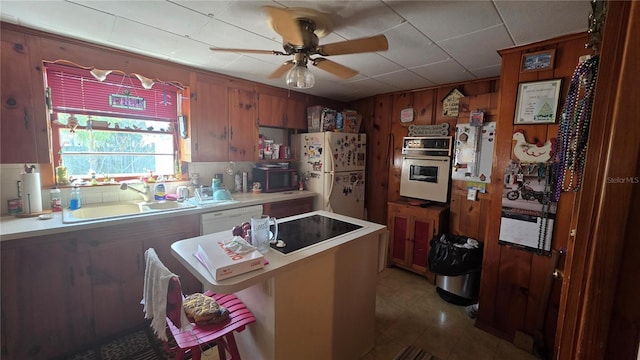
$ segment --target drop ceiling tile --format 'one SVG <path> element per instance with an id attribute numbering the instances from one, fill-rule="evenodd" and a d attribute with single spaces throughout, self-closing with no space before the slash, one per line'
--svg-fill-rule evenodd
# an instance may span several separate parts
<path id="1" fill-rule="evenodd" d="M 362 1 L 332 1 L 280 1 L 278 2 L 288 7 L 301 7 L 310 8 L 325 14 L 332 21 L 334 32 L 347 39 L 352 39 L 370 36 L 381 33 L 402 23 L 405 20 L 382 2 L 378 0 Z"/>
<path id="2" fill-rule="evenodd" d="M 590 1 L 586 0 L 575 0 L 571 1 L 496 1 L 495 4 L 512 36 L 518 45 L 544 40 L 565 34 L 569 34 L 586 31 L 588 23 L 587 19 L 591 10 Z"/>
<path id="3" fill-rule="evenodd" d="M 227 52 L 212 52 L 207 45 L 190 39 L 184 39 L 176 49 L 176 51 L 169 57 L 169 61 L 174 61 L 185 64 L 218 72 L 230 63 L 234 61 L 241 56 L 240 54 Z"/>
<path id="4" fill-rule="evenodd" d="M 498 63 L 494 65 L 481 68 L 474 69 L 470 69 L 469 72 L 476 76 L 476 77 L 480 79 L 482 78 L 499 77 L 501 72 L 501 63 Z"/>
<path id="5" fill-rule="evenodd" d="M 59 1 L 3 1 L 0 5 L 0 10 L 5 17 L 12 17 L 17 19 L 19 25 L 65 35 L 74 38 L 90 41 L 94 43 L 105 44 L 114 25 L 115 17 L 110 15 L 67 2 Z"/>
<path id="6" fill-rule="evenodd" d="M 505 29 L 501 24 L 493 27 L 462 36 L 442 41 L 438 43 L 440 47 L 460 63 L 464 67 L 468 69 L 479 68 L 496 64 L 501 62 L 501 58 L 497 51 L 492 51 L 492 49 L 499 49 L 511 47 L 514 45 Z M 482 47 L 486 51 L 478 51 L 478 47 Z"/>
<path id="7" fill-rule="evenodd" d="M 236 48 L 255 49 L 268 50 L 281 49 L 281 44 L 277 42 L 264 37 L 228 24 L 213 18 L 196 34 L 194 34 L 190 37 L 197 40 L 215 47 L 224 48 Z"/>
<path id="8" fill-rule="evenodd" d="M 404 67 L 408 68 L 446 60 L 449 56 L 439 47 L 409 23 L 405 23 L 384 33 L 388 40 L 389 44 L 389 50 L 385 52 L 379 52 L 380 55 Z"/>
<path id="9" fill-rule="evenodd" d="M 228 24 L 268 38 L 279 43 L 282 41 L 280 35 L 275 32 L 270 28 L 267 13 L 262 7 L 266 5 L 273 6 L 278 6 L 270 1 L 233 1 L 223 9 L 217 12 L 214 17 L 218 20 Z"/>
<path id="10" fill-rule="evenodd" d="M 215 17 L 227 7 L 231 5 L 234 1 L 219 0 L 215 1 L 188 0 L 187 0 L 168 0 L 168 1 L 200 13 L 209 17 Z"/>
<path id="11" fill-rule="evenodd" d="M 438 85 L 443 84 L 451 83 L 474 80 L 474 76 L 452 59 L 441 62 L 413 68 L 410 70 Z"/>
<path id="12" fill-rule="evenodd" d="M 327 57 L 340 64 L 351 68 L 364 75 L 371 76 L 384 74 L 402 69 L 401 66 L 375 53 L 361 53 L 357 54 L 352 54 Z"/>
<path id="13" fill-rule="evenodd" d="M 419 88 L 428 87 L 435 85 L 435 84 L 428 80 L 420 76 L 414 72 L 404 69 L 406 70 L 402 70 L 374 77 L 374 79 L 394 87 L 401 90 L 415 89 Z"/>
<path id="14" fill-rule="evenodd" d="M 134 49 L 138 53 L 144 53 L 157 58 L 167 59 L 172 56 L 180 49 L 183 42 L 190 44 L 191 40 L 184 37 L 180 36 L 122 18 L 117 18 L 112 33 L 108 39 L 115 47 Z"/>
<path id="15" fill-rule="evenodd" d="M 200 13 L 187 9 L 182 6 L 166 1 L 154 1 L 151 7 L 148 1 L 129 1 L 125 3 L 119 1 L 73 0 L 74 3 L 133 21 L 180 35 L 189 35 L 195 33 L 209 21 L 209 17 Z"/>
<path id="16" fill-rule="evenodd" d="M 503 23 L 490 0 L 478 0 L 476 1 L 388 1 L 386 3 L 432 40 L 437 42 L 470 33 Z"/>

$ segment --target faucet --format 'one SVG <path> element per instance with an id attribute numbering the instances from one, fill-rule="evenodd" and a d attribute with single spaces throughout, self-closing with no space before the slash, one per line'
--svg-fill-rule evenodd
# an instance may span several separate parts
<path id="1" fill-rule="evenodd" d="M 120 190 L 131 190 L 141 195 L 143 199 L 147 202 L 151 201 L 151 193 L 150 188 L 148 183 L 143 183 L 143 190 L 139 190 L 132 186 L 131 186 L 127 183 L 121 183 L 120 188 Z"/>

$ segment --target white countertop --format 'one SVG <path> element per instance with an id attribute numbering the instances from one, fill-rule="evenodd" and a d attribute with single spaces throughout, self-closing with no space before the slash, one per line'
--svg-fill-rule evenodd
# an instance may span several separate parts
<path id="1" fill-rule="evenodd" d="M 279 223 L 306 217 L 316 214 L 359 225 L 363 227 L 345 234 L 335 237 L 287 254 L 283 254 L 272 248 L 264 255 L 269 262 L 263 268 L 222 280 L 216 281 L 208 270 L 198 261 L 194 255 L 199 244 L 206 242 L 215 242 L 227 240 L 232 236 L 230 231 L 225 231 L 178 241 L 172 244 L 171 249 L 173 254 L 203 285 L 204 289 L 219 293 L 233 293 L 264 281 L 292 268 L 303 264 L 316 256 L 337 251 L 338 247 L 351 241 L 369 235 L 379 235 L 379 240 L 382 239 L 381 246 L 386 248 L 387 233 L 386 226 L 325 211 L 316 211 L 277 220 Z"/>
<path id="2" fill-rule="evenodd" d="M 250 193 L 233 193 L 233 198 L 239 202 L 217 205 L 211 204 L 201 205 L 191 208 L 162 212 L 144 213 L 115 218 L 75 223 L 62 223 L 62 212 L 53 213 L 53 219 L 41 220 L 37 217 L 21 218 L 10 216 L 4 216 L 0 218 L 0 241 L 4 241 L 66 232 L 108 226 L 159 219 L 181 215 L 199 214 L 249 206 L 316 196 L 316 192 L 306 191 L 294 191 L 256 194 Z"/>

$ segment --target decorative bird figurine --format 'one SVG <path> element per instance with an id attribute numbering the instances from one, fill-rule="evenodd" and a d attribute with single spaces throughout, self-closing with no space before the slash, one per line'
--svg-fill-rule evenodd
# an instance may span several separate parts
<path id="1" fill-rule="evenodd" d="M 546 143 L 542 144 L 538 143 L 536 144 L 528 143 L 523 130 L 518 130 L 513 135 L 512 139 L 516 141 L 513 151 L 515 156 L 521 161 L 527 163 L 535 163 L 546 162 L 550 160 L 554 154 L 556 138 L 549 139 Z"/>

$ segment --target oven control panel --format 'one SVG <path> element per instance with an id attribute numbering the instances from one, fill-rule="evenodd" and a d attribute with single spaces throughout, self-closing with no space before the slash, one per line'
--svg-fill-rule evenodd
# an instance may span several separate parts
<path id="1" fill-rule="evenodd" d="M 442 137 L 404 137 L 403 140 L 402 155 L 442 156 L 451 156 L 452 152 L 452 136 L 444 136 Z"/>

